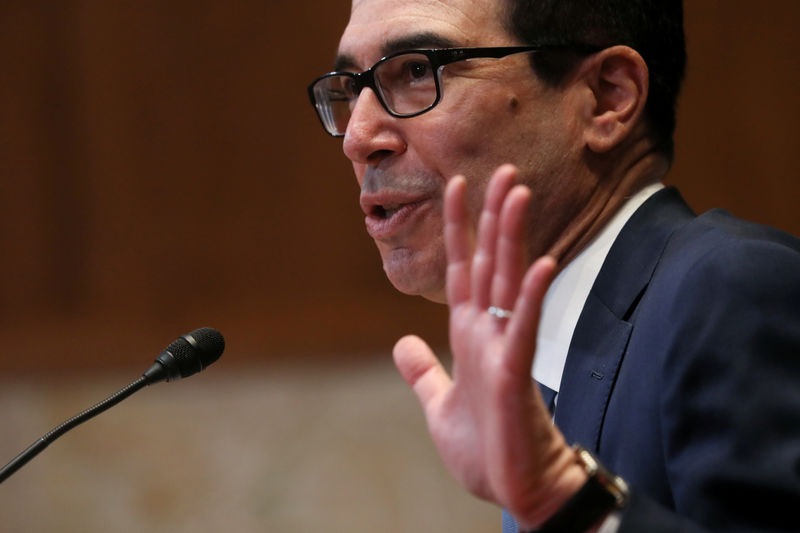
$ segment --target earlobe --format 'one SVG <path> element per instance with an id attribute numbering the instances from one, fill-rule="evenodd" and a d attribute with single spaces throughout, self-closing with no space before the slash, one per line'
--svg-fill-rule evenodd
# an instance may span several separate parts
<path id="1" fill-rule="evenodd" d="M 607 152 L 621 143 L 641 120 L 647 97 L 649 85 L 648 70 L 643 58 L 634 50 L 625 46 L 615 46 L 599 52 L 587 65 L 584 75 L 595 99 L 586 118 L 584 138 L 587 147 L 597 153 Z"/>

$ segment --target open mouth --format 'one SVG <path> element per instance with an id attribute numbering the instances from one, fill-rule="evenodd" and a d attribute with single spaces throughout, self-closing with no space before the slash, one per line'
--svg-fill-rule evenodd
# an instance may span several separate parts
<path id="1" fill-rule="evenodd" d="M 385 220 L 389 219 L 397 213 L 403 206 L 403 204 L 391 204 L 387 205 L 377 205 L 372 208 L 371 215 L 377 218 Z"/>
<path id="2" fill-rule="evenodd" d="M 413 224 L 420 214 L 424 212 L 423 207 L 426 203 L 425 199 L 406 203 L 398 203 L 376 204 L 369 207 L 365 221 L 368 233 L 375 239 L 381 239 L 390 238 L 410 229 L 409 224 Z"/>

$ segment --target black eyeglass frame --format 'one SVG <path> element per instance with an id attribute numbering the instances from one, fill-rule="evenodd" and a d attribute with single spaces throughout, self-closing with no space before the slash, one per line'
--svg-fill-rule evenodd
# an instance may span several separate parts
<path id="1" fill-rule="evenodd" d="M 430 49 L 414 49 L 397 52 L 384 57 L 379 60 L 370 68 L 362 72 L 335 71 L 327 73 L 317 78 L 309 84 L 307 89 L 310 100 L 325 131 L 335 137 L 343 137 L 344 133 L 337 134 L 330 132 L 320 112 L 314 92 L 315 86 L 324 79 L 336 76 L 343 76 L 351 78 L 354 83 L 354 92 L 358 96 L 364 88 L 370 88 L 375 94 L 380 104 L 389 115 L 396 118 L 411 118 L 426 113 L 435 107 L 441 100 L 443 92 L 441 86 L 441 68 L 455 62 L 472 59 L 483 58 L 492 58 L 499 59 L 513 54 L 529 52 L 548 51 L 566 51 L 589 55 L 597 52 L 606 47 L 584 44 L 539 44 L 533 45 L 494 47 L 473 47 Z M 434 80 L 436 92 L 436 97 L 430 105 L 419 111 L 405 114 L 392 111 L 385 102 L 381 91 L 377 85 L 374 73 L 381 64 L 398 56 L 409 54 L 418 54 L 426 56 L 435 73 Z"/>

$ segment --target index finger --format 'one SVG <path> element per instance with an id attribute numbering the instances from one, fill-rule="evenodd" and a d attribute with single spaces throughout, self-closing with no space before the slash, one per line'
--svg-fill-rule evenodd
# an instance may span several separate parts
<path id="1" fill-rule="evenodd" d="M 470 299 L 470 276 L 473 251 L 473 239 L 466 206 L 466 181 L 463 176 L 456 176 L 449 181 L 446 188 L 444 198 L 444 211 L 445 217 L 444 234 L 447 259 L 447 268 L 446 287 L 448 304 L 451 308 Z"/>
<path id="2" fill-rule="evenodd" d="M 444 194 L 444 243 L 447 254 L 447 303 L 451 308 L 470 299 L 470 273 L 472 269 L 473 240 L 472 229 L 469 224 L 466 201 L 467 182 L 463 176 L 456 176 L 447 183 Z"/>

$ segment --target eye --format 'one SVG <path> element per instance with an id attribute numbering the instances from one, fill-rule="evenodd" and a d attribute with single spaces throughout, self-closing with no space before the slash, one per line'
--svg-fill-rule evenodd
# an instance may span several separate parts
<path id="1" fill-rule="evenodd" d="M 414 79 L 416 80 L 421 79 L 427 76 L 430 69 L 430 65 L 425 62 L 408 62 L 405 69 L 410 79 Z"/>
<path id="2" fill-rule="evenodd" d="M 393 92 L 395 97 L 399 95 L 398 91 L 421 90 L 429 90 L 435 86 L 435 73 L 428 58 L 423 54 L 412 52 L 398 55 L 380 64 L 376 74 L 376 81 L 384 93 L 384 97 L 391 98 Z"/>

